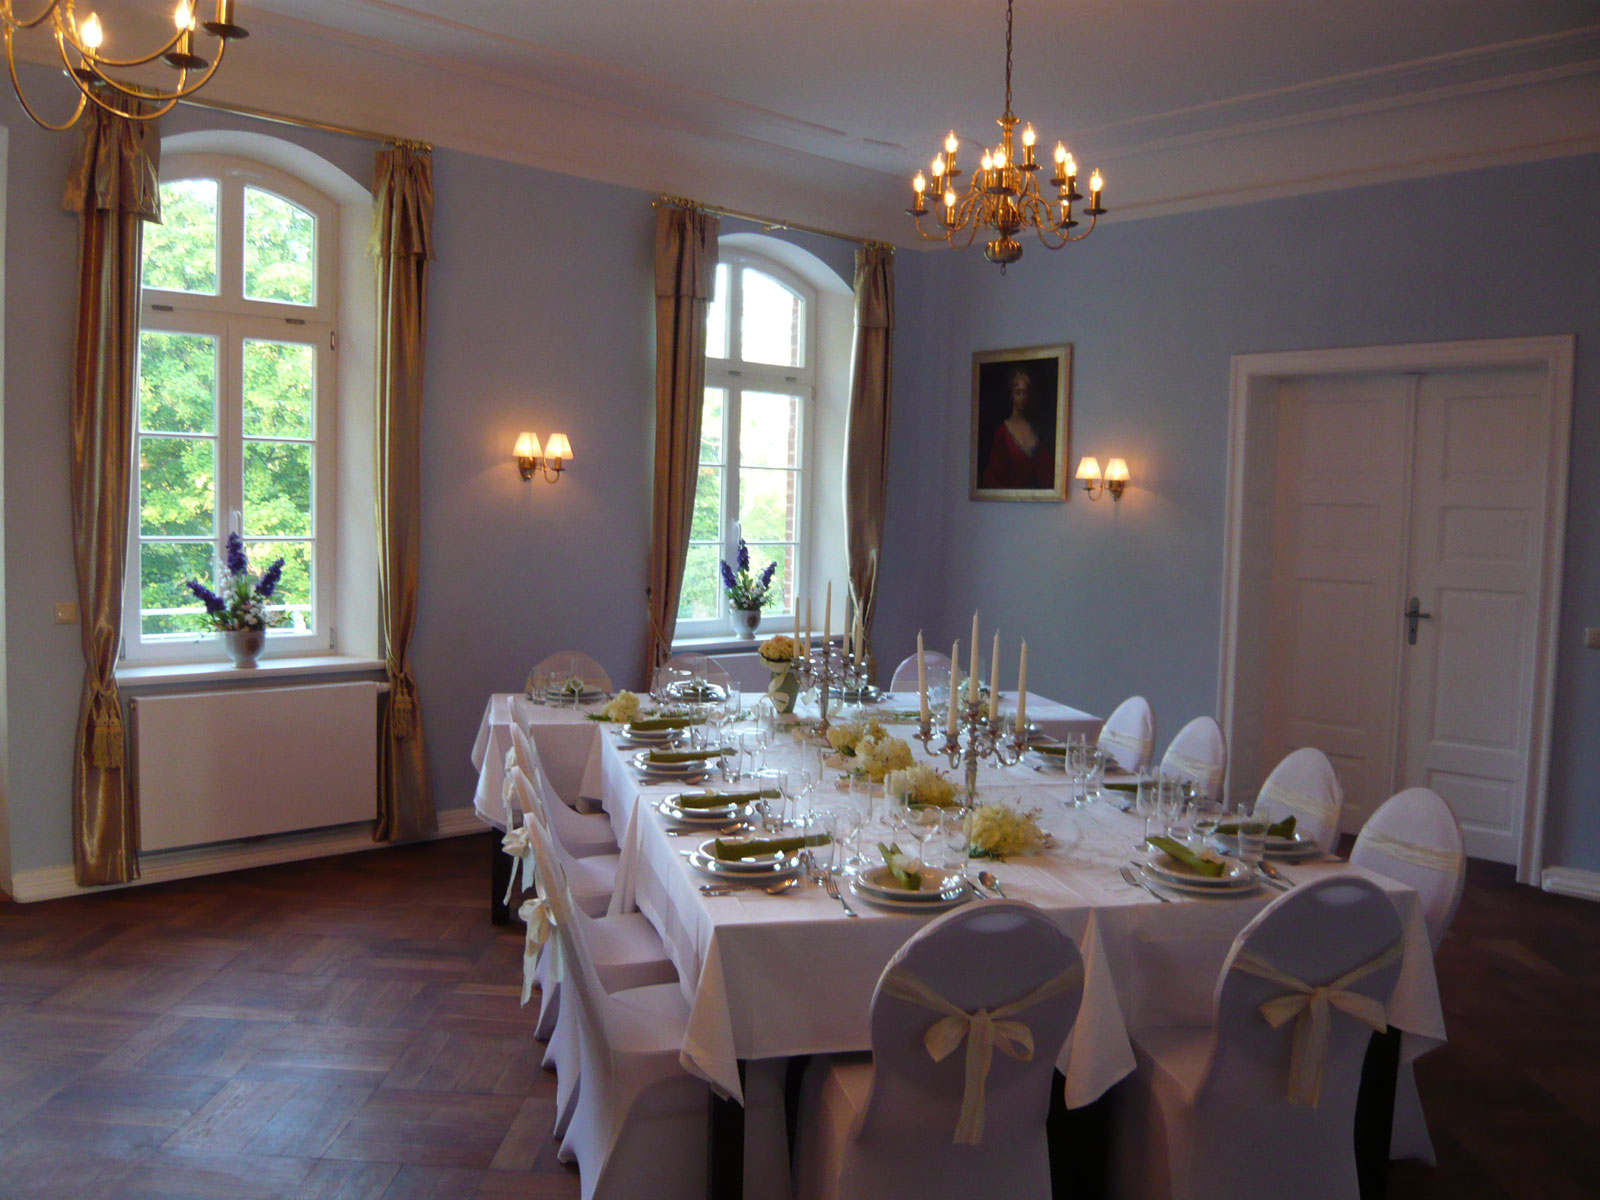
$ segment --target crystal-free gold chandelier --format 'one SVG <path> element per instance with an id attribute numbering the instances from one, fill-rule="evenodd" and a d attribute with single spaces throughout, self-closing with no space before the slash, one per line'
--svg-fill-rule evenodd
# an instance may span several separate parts
<path id="1" fill-rule="evenodd" d="M 969 247 L 981 229 L 995 234 L 985 247 L 985 257 L 1003 268 L 1022 257 L 1023 247 L 1013 235 L 1030 226 L 1046 248 L 1056 250 L 1087 237 L 1105 211 L 1102 202 L 1104 180 L 1097 169 L 1089 179 L 1089 227 L 1074 235 L 1081 223 L 1074 215 L 1072 205 L 1083 198 L 1077 189 L 1077 163 L 1060 141 L 1054 151 L 1055 170 L 1048 183 L 1058 192 L 1055 201 L 1043 197 L 1036 175 L 1041 169 L 1035 158 L 1036 135 L 1030 123 L 1023 128 L 1021 160 L 1015 154 L 1014 131 L 1020 120 L 1012 113 L 1012 3 L 1007 0 L 1004 116 L 998 119 L 1003 134 L 998 147 L 986 149 L 964 195 L 957 195 L 955 180 L 964 173 L 957 166 L 958 138 L 952 129 L 945 140 L 942 153 L 933 158 L 931 168 L 937 230 L 931 233 L 923 228 L 923 217 L 929 214 L 927 195 L 931 183 L 919 169 L 913 180 L 913 206 L 906 211 L 915 218 L 918 233 L 927 240 L 944 240 L 957 250 Z"/>
<path id="2" fill-rule="evenodd" d="M 139 120 L 151 120 L 169 111 L 178 101 L 201 90 L 220 66 L 228 41 L 249 36 L 246 30 L 235 23 L 235 0 L 216 0 L 215 19 L 198 26 L 219 40 L 213 62 L 195 52 L 196 17 L 192 0 L 179 0 L 173 15 L 175 32 L 169 41 L 143 56 L 116 59 L 101 52 L 107 36 L 97 14 L 92 12 L 80 23 L 75 14 L 73 0 L 49 0 L 44 9 L 30 18 L 18 18 L 13 11 L 14 0 L 0 0 L 0 19 L 3 23 L 6 56 L 12 84 L 25 111 L 35 123 L 49 130 L 65 130 L 77 122 L 90 101 L 109 112 Z M 66 121 L 52 122 L 41 117 L 27 100 L 17 75 L 13 41 L 16 34 L 36 29 L 48 23 L 67 75 L 74 81 L 80 94 L 76 107 Z M 120 80 L 107 73 L 146 66 L 159 59 L 177 71 L 176 85 L 170 88 Z"/>

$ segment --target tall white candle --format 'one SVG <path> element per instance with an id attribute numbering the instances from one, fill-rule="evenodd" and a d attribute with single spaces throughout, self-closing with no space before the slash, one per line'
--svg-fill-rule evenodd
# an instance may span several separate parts
<path id="1" fill-rule="evenodd" d="M 949 692 L 948 719 L 947 730 L 949 735 L 953 737 L 957 731 L 957 718 L 959 703 L 959 689 L 957 685 L 957 677 L 959 673 L 959 640 L 952 643 L 951 662 L 951 682 Z"/>
<path id="2" fill-rule="evenodd" d="M 796 595 L 794 601 L 794 636 L 793 640 L 794 644 L 793 653 L 797 656 L 800 652 L 801 643 L 800 638 L 800 607 L 798 595 Z"/>
<path id="3" fill-rule="evenodd" d="M 864 642 L 861 606 L 858 601 L 855 609 L 854 626 L 854 651 L 855 661 L 858 667 L 865 665 L 864 652 Z"/>
<path id="4" fill-rule="evenodd" d="M 920 721 L 925 726 L 929 725 L 931 718 L 927 685 L 927 676 L 922 633 L 920 629 L 917 638 L 917 658 L 918 684 L 920 703 Z"/>
<path id="5" fill-rule="evenodd" d="M 812 620 L 813 615 L 811 599 L 808 595 L 806 602 L 805 632 L 804 636 L 806 657 L 809 658 L 811 654 L 811 639 L 813 627 Z"/>
<path id="6" fill-rule="evenodd" d="M 824 640 L 823 653 L 827 654 L 831 639 L 831 580 L 827 582 L 825 601 Z"/>
<path id="7" fill-rule="evenodd" d="M 1026 640 L 1022 640 L 1019 668 L 1017 713 L 1016 720 L 1019 736 L 1023 736 L 1026 728 L 1026 708 L 1028 652 Z"/>
<path id="8" fill-rule="evenodd" d="M 975 610 L 972 625 L 968 695 L 969 704 L 975 704 L 979 697 L 979 683 L 978 679 L 979 665 L 978 641 L 979 635 L 979 615 Z"/>
<path id="9" fill-rule="evenodd" d="M 1000 680 L 999 669 L 1000 635 L 997 630 L 994 635 L 991 662 L 990 696 L 988 718 L 991 725 L 997 721 L 1000 692 L 999 684 Z"/>

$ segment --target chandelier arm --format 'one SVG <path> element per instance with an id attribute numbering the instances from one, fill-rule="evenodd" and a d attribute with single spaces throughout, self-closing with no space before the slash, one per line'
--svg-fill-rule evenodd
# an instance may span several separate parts
<path id="1" fill-rule="evenodd" d="M 53 132 L 61 132 L 70 128 L 81 116 L 87 102 L 87 96 L 80 87 L 77 106 L 70 117 L 62 123 L 53 123 L 41 117 L 33 108 L 26 98 L 16 72 L 13 42 L 13 29 L 8 25 L 4 33 L 7 64 L 11 80 L 20 104 L 33 122 L 40 127 Z"/>
<path id="2" fill-rule="evenodd" d="M 91 67 L 99 75 L 98 66 L 113 68 L 129 68 L 147 65 L 173 50 L 190 30 L 185 29 L 176 31 L 170 40 L 148 55 L 129 59 L 113 59 L 99 55 L 85 56 Z M 219 45 L 225 42 L 225 39 L 219 39 Z"/>
<path id="3" fill-rule="evenodd" d="M 218 55 L 194 83 L 187 82 L 188 68 L 179 68 L 178 88 L 169 91 L 126 84 L 101 72 L 91 62 L 91 69 L 98 81 L 124 97 L 141 102 L 166 105 L 158 111 L 134 116 L 106 103 L 91 93 L 90 100 L 109 112 L 135 119 L 146 120 L 153 119 L 169 111 L 173 104 L 193 94 L 205 86 L 220 66 L 223 58 L 225 43 L 219 43 Z"/>
<path id="4" fill-rule="evenodd" d="M 1066 237 L 1066 242 L 1078 242 L 1083 240 L 1089 236 L 1093 231 L 1098 218 L 1094 213 L 1090 217 L 1089 226 L 1080 235 Z"/>
<path id="5" fill-rule="evenodd" d="M 20 20 L 15 17 L 12 11 L 12 6 L 8 1 L 0 12 L 0 18 L 9 30 L 30 30 L 36 28 L 52 16 L 60 6 L 62 0 L 48 0 L 46 6 L 33 18 Z"/>

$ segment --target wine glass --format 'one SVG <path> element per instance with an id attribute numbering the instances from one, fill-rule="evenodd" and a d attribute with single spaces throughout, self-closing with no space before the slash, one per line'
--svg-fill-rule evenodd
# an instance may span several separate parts
<path id="1" fill-rule="evenodd" d="M 763 767 L 766 762 L 766 755 L 769 748 L 776 739 L 778 726 L 776 705 L 769 697 L 763 696 L 755 705 L 755 714 Z"/>
<path id="2" fill-rule="evenodd" d="M 940 830 L 943 819 L 943 809 L 936 805 L 914 803 L 903 806 L 905 812 L 908 832 L 917 840 L 919 862 L 928 866 L 927 853 L 928 843 Z"/>
<path id="3" fill-rule="evenodd" d="M 761 747 L 760 732 L 756 729 L 748 729 L 738 732 L 738 769 L 736 778 L 742 778 L 747 775 L 754 775 L 757 769 Z"/>
<path id="4" fill-rule="evenodd" d="M 970 835 L 972 810 L 963 804 L 943 809 L 940 831 L 940 848 L 943 852 L 941 865 L 946 869 L 956 871 L 964 878 L 967 873 L 970 856 Z"/>
<path id="5" fill-rule="evenodd" d="M 1160 776 L 1158 786 L 1158 818 L 1166 836 L 1182 836 L 1182 825 L 1186 811 L 1188 798 L 1184 780 Z"/>
<path id="6" fill-rule="evenodd" d="M 1191 801 L 1191 827 L 1194 840 L 1201 844 L 1214 835 L 1217 827 L 1221 822 L 1222 806 L 1219 801 L 1200 794 Z"/>
<path id="7" fill-rule="evenodd" d="M 1148 849 L 1148 840 L 1150 836 L 1150 823 L 1157 814 L 1159 803 L 1159 791 L 1161 779 L 1159 773 L 1149 769 L 1141 768 L 1136 774 L 1135 814 L 1143 820 L 1143 835 L 1135 850 L 1143 852 Z"/>

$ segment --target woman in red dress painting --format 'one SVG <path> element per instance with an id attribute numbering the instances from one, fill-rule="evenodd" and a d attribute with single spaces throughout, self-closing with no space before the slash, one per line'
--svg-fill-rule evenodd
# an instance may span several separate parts
<path id="1" fill-rule="evenodd" d="M 1031 404 L 1031 380 L 1026 370 L 1014 366 L 1008 380 L 1011 402 L 1011 414 L 994 430 L 980 486 L 990 489 L 1049 489 L 1055 486 L 1053 455 L 1027 415 Z"/>

